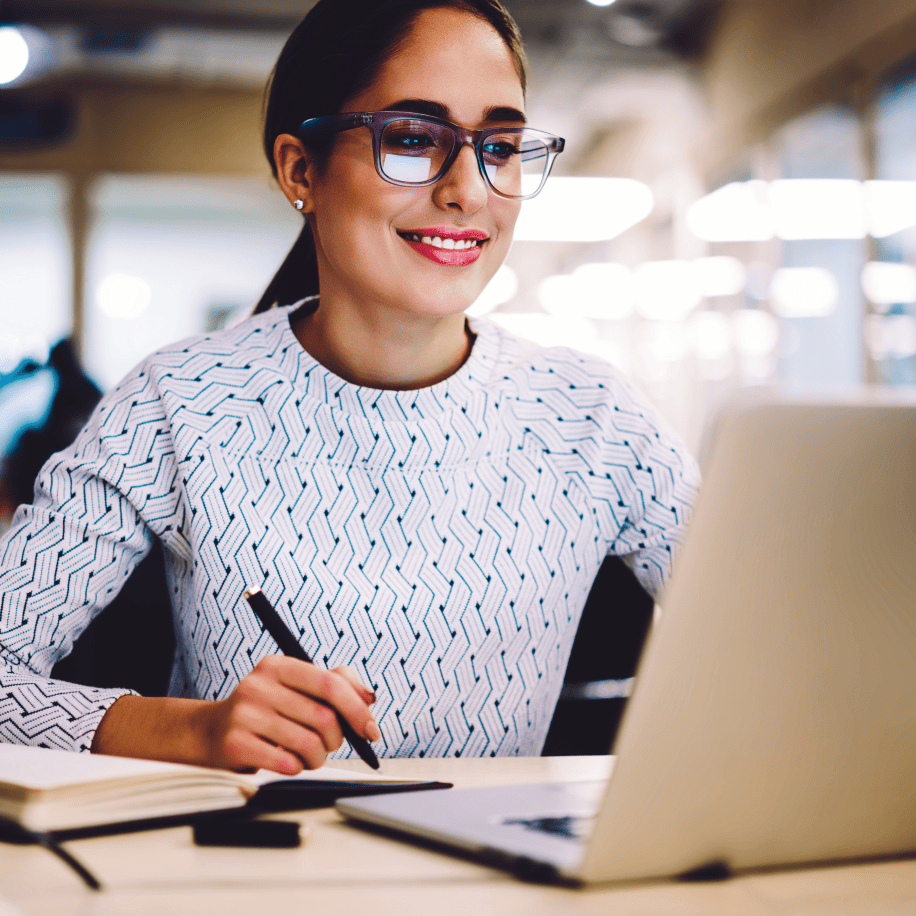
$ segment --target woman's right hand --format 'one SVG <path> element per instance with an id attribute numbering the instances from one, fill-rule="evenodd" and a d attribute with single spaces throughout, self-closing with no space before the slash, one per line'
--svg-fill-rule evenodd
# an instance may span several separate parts
<path id="1" fill-rule="evenodd" d="M 288 776 L 323 765 L 329 753 L 342 745 L 343 738 L 336 712 L 344 716 L 357 733 L 373 743 L 382 737 L 369 709 L 376 696 L 360 682 L 354 670 L 345 666 L 330 671 L 284 655 L 265 656 L 224 701 L 209 701 L 175 698 L 122 696 L 107 710 L 94 735 L 91 750 L 96 753 L 194 764 L 236 770 L 268 769 Z"/>
<path id="2" fill-rule="evenodd" d="M 354 670 L 348 667 L 327 670 L 287 656 L 270 655 L 261 659 L 225 700 L 213 702 L 206 718 L 211 765 L 232 769 L 261 768 L 292 776 L 302 770 L 320 767 L 328 754 L 340 747 L 344 740 L 335 710 L 347 719 L 356 732 L 371 742 L 381 741 L 381 734 L 368 706 L 375 701 L 375 695 L 359 681 Z"/>

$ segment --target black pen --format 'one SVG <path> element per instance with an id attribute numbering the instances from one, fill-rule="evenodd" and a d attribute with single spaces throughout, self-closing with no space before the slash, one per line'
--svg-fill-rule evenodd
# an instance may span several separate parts
<path id="1" fill-rule="evenodd" d="M 310 664 L 315 664 L 282 620 L 261 590 L 256 585 L 245 589 L 243 595 L 266 630 L 276 642 L 282 653 Z M 337 718 L 343 734 L 363 761 L 374 769 L 379 769 L 380 764 L 368 741 L 358 735 L 346 719 L 337 711 Z"/>

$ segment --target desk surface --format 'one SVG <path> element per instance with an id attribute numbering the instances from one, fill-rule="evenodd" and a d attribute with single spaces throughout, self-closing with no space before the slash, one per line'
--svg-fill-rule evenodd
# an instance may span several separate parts
<path id="1" fill-rule="evenodd" d="M 343 914 L 350 916 L 435 916 L 452 913 L 474 916 L 524 916 L 621 913 L 630 916 L 760 916 L 764 914 L 840 914 L 844 916 L 916 913 L 916 859 L 762 874 L 709 884 L 661 883 L 576 890 L 526 885 L 490 868 L 364 832 L 346 825 L 332 808 L 294 815 L 311 830 L 301 848 L 293 850 L 196 848 L 187 827 L 70 842 L 69 847 L 106 886 L 101 894 L 91 892 L 55 858 L 40 848 L 0 845 L 0 916 L 6 916 L 4 901 L 26 916 L 186 916 L 237 916 L 273 916 L 286 913 Z M 385 760 L 385 771 L 420 779 L 443 779 L 464 786 L 565 779 L 601 779 L 608 769 L 608 758 L 535 758 L 529 759 Z M 346 761 L 333 764 L 358 768 L 363 764 Z"/>

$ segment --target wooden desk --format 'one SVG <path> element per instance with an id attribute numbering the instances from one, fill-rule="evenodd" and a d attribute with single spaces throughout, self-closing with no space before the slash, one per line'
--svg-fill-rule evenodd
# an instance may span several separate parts
<path id="1" fill-rule="evenodd" d="M 0 845 L 0 900 L 19 908 L 23 916 L 208 916 L 278 916 L 301 913 L 352 916 L 439 916 L 453 913 L 465 916 L 566 916 L 570 914 L 626 914 L 630 916 L 745 916 L 806 914 L 855 916 L 916 913 L 916 860 L 772 873 L 710 884 L 663 883 L 575 890 L 527 885 L 486 867 L 347 827 L 332 808 L 295 815 L 311 832 L 301 848 L 294 850 L 223 849 L 194 847 L 189 827 L 70 842 L 68 846 L 106 886 L 102 893 L 89 892 L 64 865 L 41 848 Z M 421 779 L 442 778 L 463 786 L 564 779 L 600 779 L 607 770 L 607 758 L 535 758 L 531 759 L 385 760 L 386 771 Z M 336 765 L 360 767 L 360 763 L 343 762 Z M 7 915 L 0 901 L 0 916 Z"/>

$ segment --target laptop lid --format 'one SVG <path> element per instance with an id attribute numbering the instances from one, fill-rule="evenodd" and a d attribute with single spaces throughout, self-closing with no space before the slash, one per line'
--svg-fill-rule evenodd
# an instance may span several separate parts
<path id="1" fill-rule="evenodd" d="M 719 863 L 733 870 L 895 854 L 916 849 L 916 404 L 759 401 L 729 409 L 718 420 L 704 467 L 704 486 L 657 625 L 650 636 L 614 749 L 617 759 L 586 844 L 538 835 L 511 823 L 522 814 L 557 817 L 591 810 L 585 799 L 544 786 L 458 790 L 337 803 L 343 814 L 479 853 L 520 873 L 593 882 L 671 876 Z"/>
<path id="2" fill-rule="evenodd" d="M 616 745 L 617 762 L 579 873 L 585 881 L 672 875 L 720 861 L 736 869 L 895 854 L 916 850 L 916 404 L 759 402 L 730 409 L 720 417 L 705 466 L 703 489 L 663 607 L 663 615 L 644 654 Z"/>

